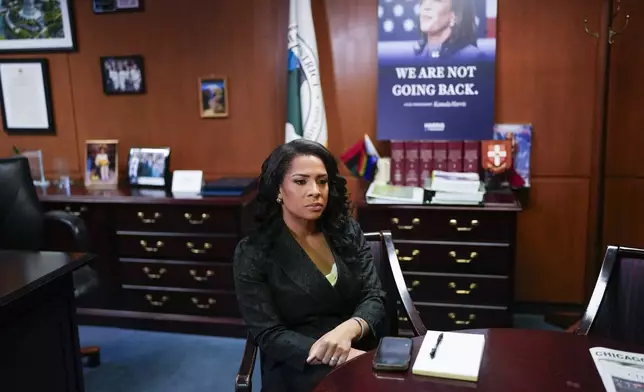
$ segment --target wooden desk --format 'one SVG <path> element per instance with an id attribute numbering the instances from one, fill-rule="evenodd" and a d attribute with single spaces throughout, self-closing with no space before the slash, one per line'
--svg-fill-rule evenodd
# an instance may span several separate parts
<path id="1" fill-rule="evenodd" d="M 459 391 L 496 392 L 514 391 L 529 392 L 568 392 L 572 391 L 601 392 L 605 391 L 601 380 L 590 355 L 589 348 L 599 346 L 634 352 L 644 353 L 644 348 L 631 347 L 606 340 L 574 335 L 562 332 L 512 329 L 492 329 L 479 331 L 486 334 L 486 345 L 482 361 L 478 383 L 473 383 L 412 375 L 411 370 L 403 373 L 372 372 L 372 361 L 374 352 L 367 353 L 333 370 L 318 386 L 313 392 L 392 391 L 430 391 L 453 392 Z M 413 352 L 412 365 L 422 342 L 422 337 L 415 337 L 413 341 Z"/>
<path id="2" fill-rule="evenodd" d="M 45 209 L 67 211 L 83 218 L 91 238 L 91 251 L 99 256 L 94 266 L 99 275 L 100 286 L 97 295 L 79 303 L 79 324 L 109 325 L 127 328 L 184 332 L 229 336 L 245 336 L 246 329 L 239 313 L 233 286 L 232 261 L 235 246 L 250 226 L 254 213 L 252 193 L 239 197 L 176 198 L 161 191 L 128 189 L 93 191 L 80 187 L 72 188 L 67 191 L 51 188 L 40 190 L 40 199 Z"/>
<path id="3" fill-rule="evenodd" d="M 511 326 L 514 301 L 514 280 L 517 215 L 522 209 L 512 193 L 487 193 L 482 206 L 401 205 L 363 204 L 358 205 L 358 219 L 364 231 L 391 230 L 393 238 L 408 289 L 423 322 L 429 329 L 448 330 L 479 328 L 499 328 Z M 411 329 L 405 317 L 399 317 L 399 335 L 411 335 Z"/>
<path id="4" fill-rule="evenodd" d="M 86 264 L 93 256 L 82 254 L 68 254 L 53 252 L 28 252 L 0 251 L 0 390 L 8 392 L 29 391 L 70 392 L 84 392 L 83 375 L 80 357 L 72 272 Z"/>

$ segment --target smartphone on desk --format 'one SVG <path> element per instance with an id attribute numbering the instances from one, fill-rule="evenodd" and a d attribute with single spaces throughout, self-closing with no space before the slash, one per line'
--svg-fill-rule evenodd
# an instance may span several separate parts
<path id="1" fill-rule="evenodd" d="M 383 371 L 405 371 L 409 368 L 411 360 L 412 341 L 410 338 L 398 337 L 383 337 L 380 341 L 373 359 L 372 366 L 374 370 Z"/>

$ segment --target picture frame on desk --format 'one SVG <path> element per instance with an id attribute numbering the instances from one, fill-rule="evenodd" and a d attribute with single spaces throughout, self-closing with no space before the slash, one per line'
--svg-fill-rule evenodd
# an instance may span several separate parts
<path id="1" fill-rule="evenodd" d="M 52 135 L 56 133 L 50 81 L 49 61 L 45 58 L 33 58 L 29 59 L 0 59 L 0 104 L 3 129 L 8 135 Z M 30 110 L 24 110 L 25 106 Z"/>
<path id="2" fill-rule="evenodd" d="M 198 86 L 199 88 L 199 110 L 201 118 L 223 118 L 228 117 L 229 113 L 228 95 L 229 95 L 227 79 L 228 78 L 211 75 L 207 77 L 199 78 Z"/>
<path id="3" fill-rule="evenodd" d="M 140 188 L 167 188 L 171 182 L 170 162 L 171 152 L 170 147 L 159 147 L 155 148 L 141 147 L 131 147 L 128 155 L 127 168 L 128 182 L 131 187 Z"/>
<path id="4" fill-rule="evenodd" d="M 87 140 L 85 151 L 85 170 L 84 179 L 85 187 L 89 189 L 114 189 L 118 188 L 118 140 Z"/>
<path id="5" fill-rule="evenodd" d="M 72 52 L 77 50 L 74 23 L 72 0 L 40 1 L 36 5 L 36 0 L 21 0 L 23 1 L 4 2 L 3 25 L 3 38 L 0 42 L 0 54 L 21 53 L 27 52 L 32 53 Z"/>

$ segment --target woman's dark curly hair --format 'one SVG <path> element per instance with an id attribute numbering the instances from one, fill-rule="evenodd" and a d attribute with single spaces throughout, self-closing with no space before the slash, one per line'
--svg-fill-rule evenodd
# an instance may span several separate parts
<path id="1" fill-rule="evenodd" d="M 337 162 L 332 154 L 322 145 L 316 142 L 304 139 L 297 139 L 288 143 L 278 146 L 264 161 L 261 168 L 256 199 L 255 229 L 249 237 L 249 241 L 265 250 L 269 249 L 275 242 L 277 236 L 283 228 L 282 207 L 276 200 L 286 173 L 295 157 L 300 156 L 315 156 L 323 162 L 327 172 L 329 193 L 327 205 L 319 221 L 320 229 L 326 232 L 333 248 L 342 253 L 351 248 L 353 238 L 347 238 L 352 209 L 346 186 L 346 181 L 339 173 Z"/>
<path id="2" fill-rule="evenodd" d="M 452 29 L 452 33 L 448 39 L 441 45 L 440 57 L 449 56 L 468 46 L 478 46 L 477 41 L 476 11 L 473 0 L 452 0 L 452 11 L 456 16 L 456 20 L 455 25 Z M 422 54 L 428 42 L 427 35 L 421 31 L 421 39 L 416 43 L 415 51 L 417 55 Z M 424 0 L 419 0 L 420 4 Z"/>

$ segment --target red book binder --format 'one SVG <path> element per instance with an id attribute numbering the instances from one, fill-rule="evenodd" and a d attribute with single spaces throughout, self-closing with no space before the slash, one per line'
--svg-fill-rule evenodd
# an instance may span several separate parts
<path id="1" fill-rule="evenodd" d="M 463 167 L 463 172 L 479 172 L 480 152 L 480 143 L 477 141 L 464 141 Z"/>
<path id="2" fill-rule="evenodd" d="M 419 147 L 420 143 L 417 141 L 408 141 L 404 143 L 405 158 L 404 162 L 404 166 L 405 186 L 414 186 L 416 187 L 421 186 L 420 181 L 420 166 Z"/>
<path id="3" fill-rule="evenodd" d="M 430 177 L 434 166 L 434 161 L 433 157 L 434 151 L 434 143 L 431 141 L 421 141 L 419 146 L 420 168 L 420 185 L 424 187 L 425 179 Z"/>
<path id="4" fill-rule="evenodd" d="M 447 166 L 447 157 L 448 141 L 434 141 L 434 155 L 433 153 L 434 165 L 433 170 L 447 171 L 448 167 Z"/>
<path id="5" fill-rule="evenodd" d="M 404 185 L 405 182 L 404 171 L 405 173 L 404 162 L 405 153 L 404 148 L 404 142 L 400 141 L 391 141 L 391 156 L 390 177 L 390 181 L 392 185 Z"/>
<path id="6" fill-rule="evenodd" d="M 453 172 L 463 172 L 463 141 L 449 141 L 448 144 L 447 151 L 448 171 Z"/>

